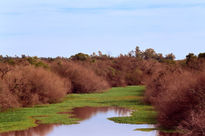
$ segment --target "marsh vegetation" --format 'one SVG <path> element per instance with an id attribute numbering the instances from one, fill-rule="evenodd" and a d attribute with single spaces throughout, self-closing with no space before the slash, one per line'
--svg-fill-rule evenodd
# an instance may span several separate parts
<path id="1" fill-rule="evenodd" d="M 175 132 L 179 132 L 187 136 L 200 136 L 205 134 L 204 106 L 205 100 L 205 57 L 205 53 L 201 53 L 197 56 L 191 53 L 187 55 L 185 59 L 181 60 L 175 60 L 175 56 L 171 53 L 164 56 L 160 53 L 156 53 L 153 49 L 146 49 L 144 52 L 137 47 L 134 51 L 114 57 L 99 52 L 97 56 L 96 52 L 91 55 L 81 53 L 74 55 L 69 58 L 60 57 L 54 58 L 44 58 L 32 57 L 23 55 L 19 57 L 0 56 L 0 131 L 5 132 L 18 130 L 22 130 L 37 126 L 40 124 L 70 124 L 77 123 L 80 118 L 72 118 L 70 112 L 74 108 L 89 106 L 90 107 L 99 107 L 112 106 L 125 107 L 133 110 L 131 116 L 127 117 L 113 117 L 108 119 L 118 123 L 141 124 L 156 124 L 156 129 L 165 130 L 171 130 Z"/>

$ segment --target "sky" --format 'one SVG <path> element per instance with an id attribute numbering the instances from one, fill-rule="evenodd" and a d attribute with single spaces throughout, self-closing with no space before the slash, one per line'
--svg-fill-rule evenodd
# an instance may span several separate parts
<path id="1" fill-rule="evenodd" d="M 201 52 L 205 52 L 205 0 L 118 0 L 0 0 L 0 54 L 5 55 L 13 56 L 15 55 L 20 56 L 23 54 L 31 56 L 50 57 L 62 56 L 67 57 L 80 52 L 91 54 L 94 52 L 102 51 L 103 53 L 115 56 L 119 55 L 120 53 L 125 54 L 139 46 L 143 50 L 149 48 L 153 48 L 157 52 L 165 54 L 174 53 L 177 59 L 183 59 L 190 52 L 197 54 Z"/>

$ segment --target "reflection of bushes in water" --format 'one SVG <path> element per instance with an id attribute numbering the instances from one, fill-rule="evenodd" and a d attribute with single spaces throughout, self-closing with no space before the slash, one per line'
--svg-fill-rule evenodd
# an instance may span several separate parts
<path id="1" fill-rule="evenodd" d="M 48 103 L 52 103 L 57 101 L 61 98 L 65 96 L 66 94 L 70 89 L 70 83 L 66 82 L 55 74 L 42 68 L 35 68 L 31 66 L 26 66 L 22 67 L 16 67 L 12 69 L 14 70 L 9 71 L 2 81 L 0 82 L 0 86 L 1 90 L 0 95 L 1 99 L 0 100 L 1 108 L 15 107 L 18 106 L 28 106 L 38 104 Z M 4 98 L 6 94 L 8 97 Z"/>
<path id="2" fill-rule="evenodd" d="M 44 136 L 53 130 L 54 127 L 58 125 L 39 125 L 39 126 L 32 128 L 29 129 L 24 131 L 19 131 L 4 133 L 0 134 L 0 136 Z"/>
<path id="3" fill-rule="evenodd" d="M 98 113 L 105 113 L 109 111 L 113 111 L 119 115 L 128 115 L 126 114 L 130 112 L 130 110 L 129 109 L 117 107 L 78 107 L 80 108 L 76 108 L 72 109 L 72 111 L 73 117 L 78 118 L 82 120 L 85 120 L 90 118 Z"/>
<path id="4" fill-rule="evenodd" d="M 109 86 L 107 82 L 100 77 L 96 75 L 93 71 L 80 65 L 73 62 L 63 62 L 61 63 L 53 63 L 51 67 L 53 71 L 58 73 L 60 76 L 69 80 L 71 80 L 72 86 L 72 92 L 75 93 L 85 93 L 100 92 L 109 88 Z"/>

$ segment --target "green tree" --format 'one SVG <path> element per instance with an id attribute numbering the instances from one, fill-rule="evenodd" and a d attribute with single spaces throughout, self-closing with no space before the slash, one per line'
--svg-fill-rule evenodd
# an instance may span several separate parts
<path id="1" fill-rule="evenodd" d="M 205 59 L 205 53 L 200 53 L 198 56 L 199 60 L 200 59 L 202 58 Z"/>
<path id="2" fill-rule="evenodd" d="M 193 53 L 189 53 L 186 57 L 186 64 L 189 64 L 193 62 L 197 59 L 197 56 Z"/>
<path id="3" fill-rule="evenodd" d="M 76 60 L 85 61 L 86 60 L 90 58 L 91 57 L 87 54 L 81 53 L 77 53 L 79 54 L 76 54 L 70 57 L 72 58 L 69 59 Z"/>
<path id="4" fill-rule="evenodd" d="M 143 58 L 145 59 L 149 59 L 154 58 L 152 59 L 156 58 L 157 55 L 154 49 L 150 48 L 146 49 L 143 53 Z"/>
<path id="5" fill-rule="evenodd" d="M 174 60 L 175 59 L 175 55 L 172 53 L 168 54 L 165 56 L 165 59 L 170 60 Z"/>
<path id="6" fill-rule="evenodd" d="M 142 57 L 142 53 L 139 47 L 140 46 L 136 46 L 135 51 L 135 57 L 137 58 L 141 58 Z"/>

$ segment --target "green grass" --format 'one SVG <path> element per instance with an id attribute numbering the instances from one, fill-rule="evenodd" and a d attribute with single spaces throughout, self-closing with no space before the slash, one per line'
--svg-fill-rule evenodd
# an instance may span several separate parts
<path id="1" fill-rule="evenodd" d="M 143 98 L 144 86 L 130 86 L 128 87 L 121 87 L 113 88 L 108 91 L 103 93 L 83 94 L 71 94 L 64 98 L 63 102 L 55 104 L 45 105 L 41 105 L 33 107 L 27 108 L 21 108 L 12 110 L 5 112 L 0 112 L 0 132 L 5 132 L 19 130 L 24 130 L 33 127 L 37 126 L 39 124 L 73 124 L 77 123 L 78 119 L 71 118 L 72 114 L 57 114 L 60 112 L 68 112 L 72 110 L 72 108 L 88 106 L 93 107 L 117 106 L 121 107 L 125 107 L 133 110 L 132 116 L 128 117 L 120 117 L 108 118 L 111 120 L 120 123 L 143 124 L 155 124 L 156 122 L 155 117 L 156 119 L 156 113 L 151 106 L 145 105 L 142 102 Z"/>

